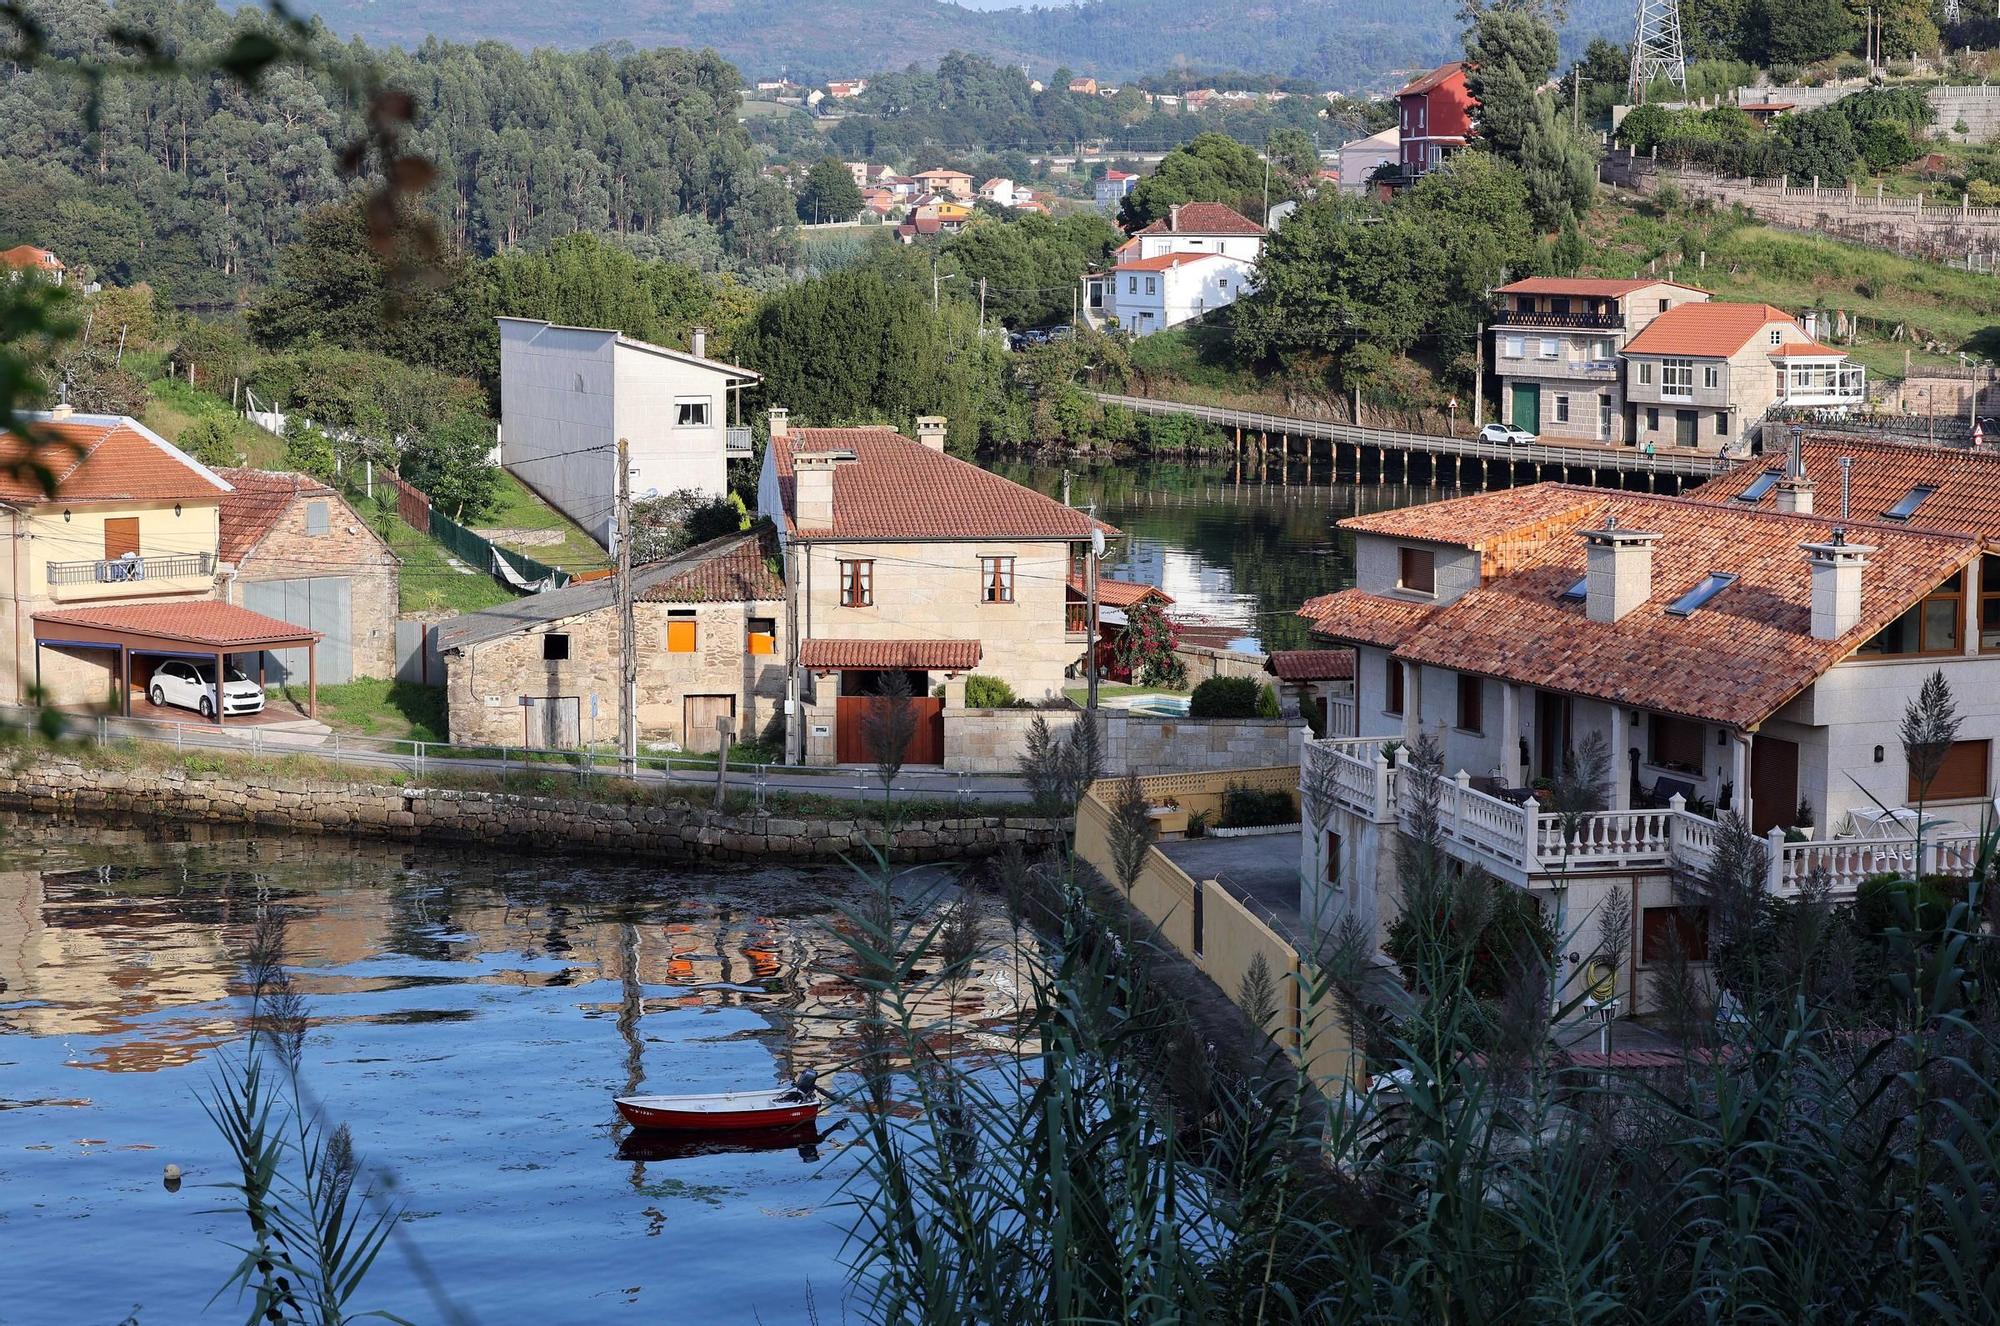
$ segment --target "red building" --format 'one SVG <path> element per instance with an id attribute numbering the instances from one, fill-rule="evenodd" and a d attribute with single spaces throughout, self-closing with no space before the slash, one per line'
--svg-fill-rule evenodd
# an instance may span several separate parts
<path id="1" fill-rule="evenodd" d="M 1454 60 L 1412 81 L 1398 92 L 1401 170 L 1406 179 L 1413 179 L 1436 167 L 1447 155 L 1465 146 L 1473 131 L 1471 110 L 1475 103 L 1467 90 L 1465 62 Z"/>

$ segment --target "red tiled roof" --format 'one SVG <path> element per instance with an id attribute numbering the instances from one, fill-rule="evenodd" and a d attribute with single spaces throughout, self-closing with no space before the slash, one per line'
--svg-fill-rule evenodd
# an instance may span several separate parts
<path id="1" fill-rule="evenodd" d="M 1623 347 L 1625 353 L 1686 355 L 1704 357 L 1726 357 L 1738 352 L 1773 321 L 1797 327 L 1792 315 L 1767 304 L 1705 301 L 1680 304 L 1658 315 Z"/>
<path id="2" fill-rule="evenodd" d="M 981 643 L 976 640 L 939 639 L 935 640 L 848 640 L 812 639 L 801 642 L 798 661 L 801 667 L 821 671 L 892 669 L 913 669 L 964 672 L 977 666 L 981 657 Z"/>
<path id="3" fill-rule="evenodd" d="M 1552 540 L 1532 562 L 1441 607 L 1396 647 L 1397 658 L 1639 708 L 1681 714 L 1742 729 L 1763 721 L 1932 589 L 1971 562 L 1979 548 L 1970 538 L 1847 521 L 1849 542 L 1878 548 L 1863 573 L 1863 605 L 1858 625 L 1836 641 L 1815 640 L 1810 633 L 1811 572 L 1799 544 L 1827 539 L 1832 520 L 1727 508 L 1710 502 L 1574 488 L 1569 491 L 1588 501 L 1591 528 L 1614 516 L 1622 528 L 1655 532 L 1651 598 L 1615 623 L 1590 622 L 1584 603 L 1561 597 L 1585 572 L 1585 549 L 1581 538 Z M 1672 616 L 1665 608 L 1713 571 L 1740 577 L 1690 616 Z"/>
<path id="4" fill-rule="evenodd" d="M 264 471 L 246 467 L 230 467 L 217 472 L 234 490 L 224 495 L 219 506 L 220 540 L 218 554 L 222 561 L 239 562 L 256 547 L 284 515 L 295 498 L 303 495 L 334 497 L 333 490 L 312 477 L 297 473 Z"/>
<path id="5" fill-rule="evenodd" d="M 1256 236 L 1266 234 L 1265 228 L 1225 204 L 1209 202 L 1190 202 L 1176 205 L 1167 217 L 1160 218 L 1135 231 L 1134 235 L 1161 234 Z"/>
<path id="6" fill-rule="evenodd" d="M 1293 682 L 1352 679 L 1355 674 L 1355 653 L 1350 649 L 1308 650 L 1276 651 L 1267 656 L 1266 670 L 1282 681 Z"/>
<path id="7" fill-rule="evenodd" d="M 1529 277 L 1500 287 L 1496 293 L 1510 293 L 1567 296 L 1618 298 L 1655 285 L 1664 285 L 1708 294 L 1706 290 L 1679 282 L 1662 279 L 1635 279 L 1629 280 L 1551 277 Z"/>
<path id="8" fill-rule="evenodd" d="M 801 428 L 772 443 L 781 496 L 788 520 L 796 531 L 793 460 L 801 452 L 852 451 L 856 459 L 835 465 L 832 525 L 803 532 L 811 538 L 850 539 L 971 540 L 976 539 L 1089 540 L 1094 521 L 1084 513 L 970 463 L 939 453 L 884 426 L 852 428 Z M 1120 532 L 1098 522 L 1109 536 Z"/>
<path id="9" fill-rule="evenodd" d="M 1823 518 L 1838 513 L 1842 479 L 1841 457 L 1851 458 L 1848 510 L 1856 520 L 1877 521 L 1921 483 L 1936 488 L 1903 526 L 1959 532 L 1990 540 L 2000 539 L 2000 455 L 1935 447 L 1847 438 L 1806 438 L 1801 444 L 1805 474 L 1814 486 L 1815 511 Z M 1783 456 L 1769 454 L 1737 466 L 1685 494 L 1691 499 L 1771 510 L 1776 501 L 1769 493 L 1753 506 L 1734 500 L 1765 471 L 1783 467 Z"/>
<path id="10" fill-rule="evenodd" d="M 776 542 L 767 530 L 755 537 L 718 540 L 714 551 L 690 568 L 644 589 L 636 596 L 643 601 L 680 603 L 781 601 L 786 597 L 783 579 L 771 564 L 778 556 Z"/>
<path id="11" fill-rule="evenodd" d="M 38 638 L 59 638 L 64 627 L 79 627 L 232 650 L 278 641 L 317 641 L 322 633 L 217 600 L 202 599 L 171 602 L 126 604 L 84 609 L 34 613 Z"/>
<path id="12" fill-rule="evenodd" d="M 1353 588 L 1307 600 L 1296 614 L 1307 621 L 1312 635 L 1336 641 L 1394 649 L 1439 610 L 1433 604 L 1381 596 Z"/>
<path id="13" fill-rule="evenodd" d="M 64 269 L 64 264 L 50 251 L 25 243 L 0 252 L 0 264 L 19 270 L 37 269 L 55 271 Z"/>
<path id="14" fill-rule="evenodd" d="M 228 491 L 227 483 L 132 419 L 106 416 L 73 416 L 67 420 L 39 423 L 40 432 L 55 443 L 37 448 L 13 434 L 0 435 L 0 501 L 31 505 L 52 501 L 182 500 L 215 501 Z M 46 494 L 34 475 L 17 468 L 33 460 L 47 467 L 56 481 L 53 495 Z"/>
<path id="15" fill-rule="evenodd" d="M 1446 544 L 1480 552 L 1482 575 L 1505 574 L 1532 556 L 1550 540 L 1578 529 L 1591 507 L 1579 490 L 1558 484 L 1538 484 L 1346 518 L 1339 523 L 1342 528 L 1373 535 Z"/>
<path id="16" fill-rule="evenodd" d="M 1453 61 L 1438 67 L 1406 84 L 1394 95 L 1398 97 L 1427 92 L 1447 81 L 1455 75 L 1462 77 L 1465 66 L 1465 61 Z"/>
<path id="17" fill-rule="evenodd" d="M 1793 356 L 1845 358 L 1845 351 L 1810 342 L 1787 344 L 1771 348 L 1769 353 L 1771 357 L 1789 357 Z"/>
<path id="18" fill-rule="evenodd" d="M 1219 258 L 1225 255 L 1207 252 L 1192 253 L 1188 252 L 1176 252 L 1119 262 L 1115 270 L 1153 272 L 1170 270 L 1179 266 Z"/>
<path id="19" fill-rule="evenodd" d="M 1155 602 L 1165 605 L 1174 603 L 1173 598 L 1160 588 L 1149 584 L 1119 580 L 1100 576 L 1097 583 L 1100 607 L 1123 609 L 1142 602 Z M 1071 576 L 1068 581 L 1068 596 L 1078 600 L 1086 600 L 1088 595 L 1087 583 L 1080 577 Z"/>

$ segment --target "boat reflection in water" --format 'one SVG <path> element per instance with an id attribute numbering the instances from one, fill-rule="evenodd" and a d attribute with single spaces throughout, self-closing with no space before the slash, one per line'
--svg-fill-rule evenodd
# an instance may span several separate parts
<path id="1" fill-rule="evenodd" d="M 849 1122 L 841 1119 L 825 1129 L 812 1122 L 770 1129 L 687 1131 L 635 1130 L 627 1134 L 617 1145 L 616 1156 L 621 1162 L 668 1162 L 704 1157 L 796 1150 L 801 1161 L 816 1164 L 821 1158 L 819 1147 Z"/>

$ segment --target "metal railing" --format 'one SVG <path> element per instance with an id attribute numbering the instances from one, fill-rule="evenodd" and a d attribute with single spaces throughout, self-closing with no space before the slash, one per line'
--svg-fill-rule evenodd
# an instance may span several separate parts
<path id="1" fill-rule="evenodd" d="M 1623 314 L 1605 314 L 1589 312 L 1504 311 L 1496 315 L 1493 324 L 1495 330 L 1517 327 L 1533 329 L 1567 329 L 1601 331 L 1621 331 L 1626 328 Z"/>
<path id="2" fill-rule="evenodd" d="M 730 426 L 725 429 L 725 455 L 736 457 L 748 457 L 752 452 L 752 432 L 748 426 Z"/>
<path id="3" fill-rule="evenodd" d="M 46 564 L 48 582 L 52 587 L 94 583 L 115 584 L 172 578 L 213 576 L 215 563 L 213 555 L 203 552 L 74 561 L 53 561 Z"/>

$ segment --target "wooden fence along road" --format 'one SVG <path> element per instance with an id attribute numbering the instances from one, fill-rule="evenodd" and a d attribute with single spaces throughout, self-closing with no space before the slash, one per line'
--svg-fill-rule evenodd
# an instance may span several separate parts
<path id="1" fill-rule="evenodd" d="M 1380 479 L 1391 455 L 1400 456 L 1404 475 L 1413 456 L 1426 456 L 1435 467 L 1440 459 L 1450 459 L 1459 482 L 1486 480 L 1489 462 L 1506 466 L 1505 475 L 1536 480 L 1584 475 L 1595 484 L 1605 472 L 1634 477 L 1650 489 L 1678 492 L 1686 482 L 1700 483 L 1731 466 L 1728 459 L 1671 449 L 1650 455 L 1633 448 L 1585 444 L 1508 446 L 1465 438 L 1354 426 L 1322 420 L 1095 391 L 1095 400 L 1145 414 L 1188 416 L 1235 432 L 1240 446 L 1256 439 L 1288 459 L 1294 439 L 1300 442 L 1309 465 L 1315 440 L 1330 443 L 1337 471 L 1344 446 L 1352 447 L 1356 472 L 1366 472 L 1368 453 L 1375 453 L 1373 468 Z M 1477 470 L 1468 475 L 1466 462 L 1475 463 Z"/>

